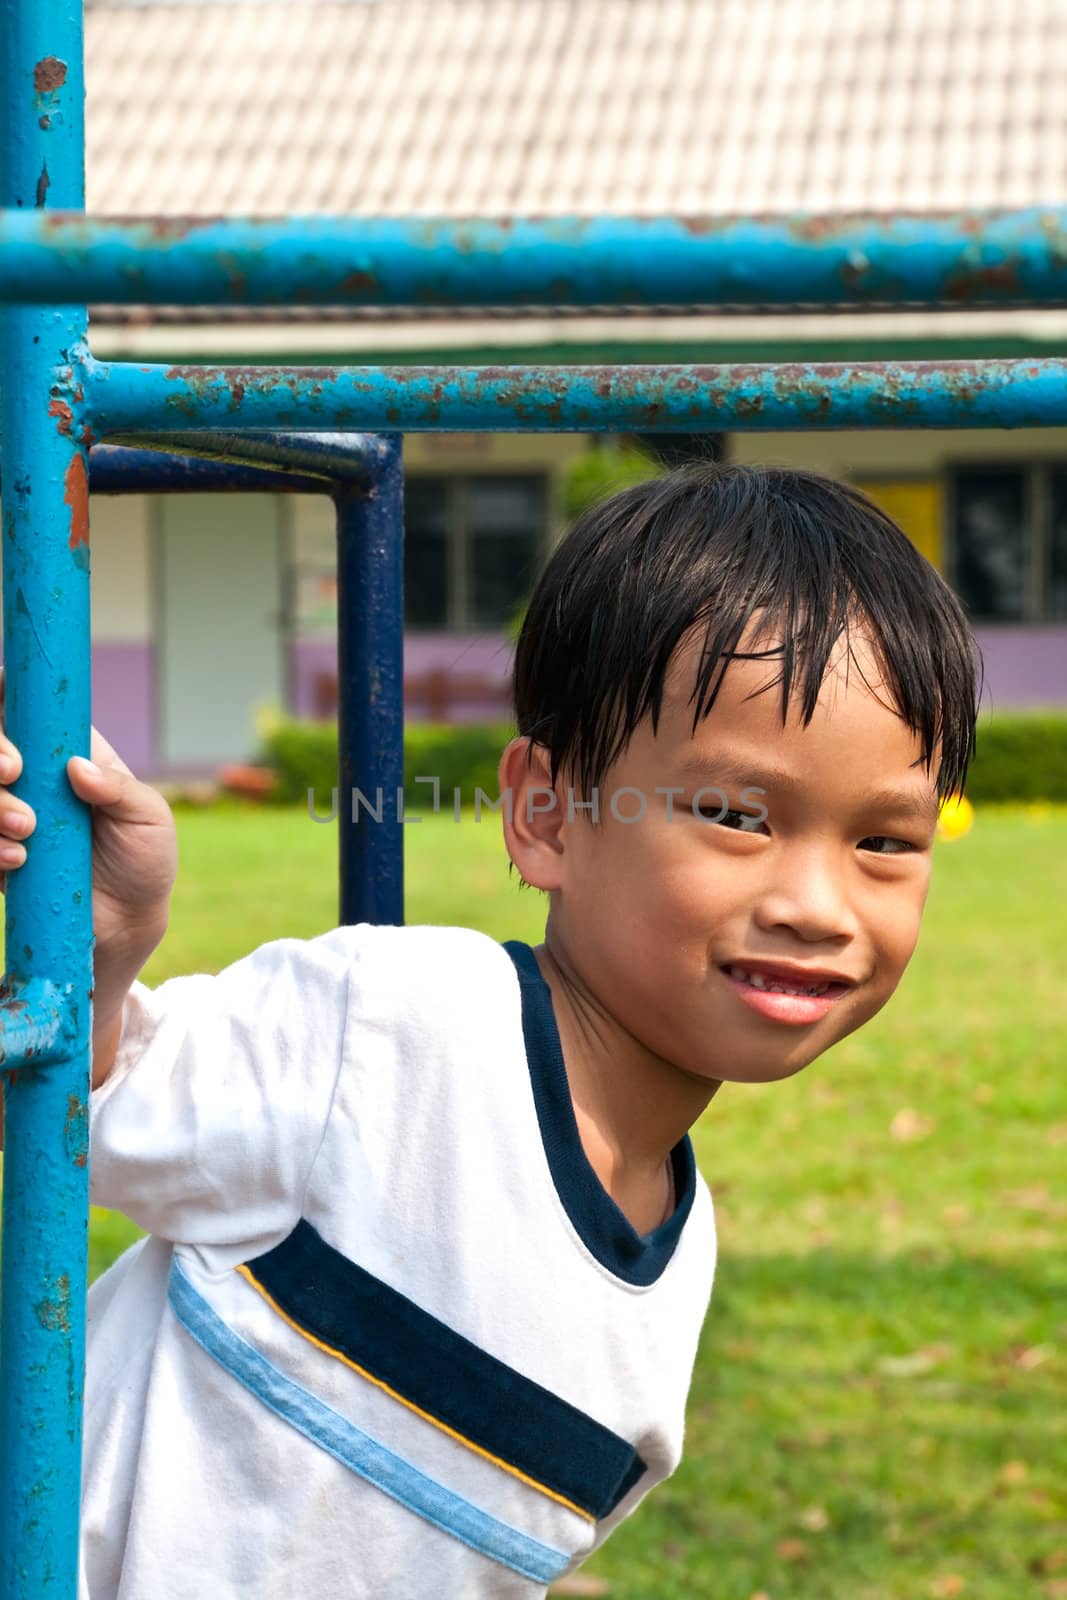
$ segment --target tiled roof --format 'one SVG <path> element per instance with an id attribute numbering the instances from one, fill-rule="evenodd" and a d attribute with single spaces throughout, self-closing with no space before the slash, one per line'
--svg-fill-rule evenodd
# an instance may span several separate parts
<path id="1" fill-rule="evenodd" d="M 1067 0 L 295 0 L 198 4 L 92 4 L 87 16 L 88 207 L 98 213 L 334 213 L 374 214 L 747 213 L 789 210 L 934 210 L 1067 200 Z"/>

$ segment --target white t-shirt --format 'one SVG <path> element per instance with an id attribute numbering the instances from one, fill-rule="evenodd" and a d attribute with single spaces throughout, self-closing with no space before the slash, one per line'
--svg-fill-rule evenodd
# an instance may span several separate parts
<path id="1" fill-rule="evenodd" d="M 218 975 L 175 979 L 152 991 L 138 984 L 127 1005 L 115 1069 L 91 1105 L 92 1200 L 126 1213 L 148 1232 L 90 1291 L 80 1600 L 430 1600 L 531 1600 L 588 1554 L 681 1459 L 685 1402 L 716 1260 L 713 1208 L 686 1137 L 672 1154 L 677 1210 L 659 1229 L 641 1238 L 601 1186 L 581 1147 L 548 990 L 530 950 L 462 929 L 357 927 L 268 945 Z"/>

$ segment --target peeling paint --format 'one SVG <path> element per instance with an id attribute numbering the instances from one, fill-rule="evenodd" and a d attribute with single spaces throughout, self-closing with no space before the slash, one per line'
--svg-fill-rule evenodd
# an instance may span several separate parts
<path id="1" fill-rule="evenodd" d="M 33 74 L 35 91 L 39 94 L 50 93 L 63 86 L 67 77 L 67 64 L 53 55 L 37 61 Z"/>
<path id="2" fill-rule="evenodd" d="M 69 548 L 76 553 L 80 547 L 89 545 L 89 497 L 88 478 L 84 453 L 78 451 L 72 456 L 64 478 L 65 489 L 64 502 L 70 509 L 70 525 Z"/>
<path id="3" fill-rule="evenodd" d="M 72 1092 L 68 1097 L 68 1103 L 64 1126 L 64 1143 L 67 1154 L 75 1167 L 83 1168 L 87 1164 L 89 1144 L 89 1116 L 87 1104 Z"/>
<path id="4" fill-rule="evenodd" d="M 58 1331 L 69 1336 L 71 1332 L 71 1297 L 69 1276 L 64 1272 L 55 1280 L 54 1295 L 45 1297 L 37 1303 L 35 1310 L 42 1327 L 50 1331 Z"/>
<path id="5" fill-rule="evenodd" d="M 48 416 L 58 418 L 58 432 L 67 436 L 71 435 L 73 420 L 73 410 L 67 402 L 58 397 L 53 397 L 48 406 Z"/>

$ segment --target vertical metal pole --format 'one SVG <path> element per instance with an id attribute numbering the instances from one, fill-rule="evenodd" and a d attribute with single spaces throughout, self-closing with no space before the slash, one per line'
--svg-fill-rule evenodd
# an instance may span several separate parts
<path id="1" fill-rule="evenodd" d="M 0 1009 L 16 1010 L 21 985 L 32 976 L 71 991 L 73 1042 L 69 1059 L 6 1075 L 2 1308 L 0 1315 L 0 1600 L 74 1600 L 77 1575 L 88 1202 L 87 1117 L 91 971 L 90 839 L 88 815 L 72 796 L 64 771 L 69 755 L 88 752 L 90 690 L 87 436 L 79 371 L 87 322 L 84 308 L 8 309 L 0 315 L 3 390 L 0 414 L 7 725 L 25 760 L 17 791 L 33 805 L 39 818 L 26 865 L 9 883 L 6 908 L 7 980 Z M 80 0 L 0 0 L 0 199 L 7 207 L 82 209 L 84 202 L 82 14 Z"/>
<path id="2" fill-rule="evenodd" d="M 403 489 L 401 439 L 383 436 L 370 485 L 345 485 L 336 492 L 338 551 L 338 652 L 340 923 L 400 924 L 403 920 L 403 825 L 398 814 L 398 794 L 403 784 Z M 379 788 L 382 792 L 381 821 L 376 821 L 357 801 L 355 821 L 353 800 L 358 788 L 376 810 Z"/>

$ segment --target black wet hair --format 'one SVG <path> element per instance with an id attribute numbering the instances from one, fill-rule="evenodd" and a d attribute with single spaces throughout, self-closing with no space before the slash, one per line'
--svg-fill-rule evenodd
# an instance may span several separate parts
<path id="1" fill-rule="evenodd" d="M 622 491 L 585 512 L 556 548 L 531 598 L 516 648 L 514 698 L 518 733 L 547 748 L 553 781 L 564 771 L 586 796 L 599 785 L 646 715 L 657 728 L 672 655 L 692 628 L 704 628 L 704 650 L 692 697 L 694 730 L 713 705 L 730 662 L 757 611 L 755 646 L 766 633 L 778 641 L 772 649 L 744 653 L 779 659 L 783 725 L 795 698 L 805 726 L 811 720 L 831 655 L 840 636 L 861 632 L 869 639 L 894 708 L 920 740 L 922 761 L 942 798 L 961 793 L 973 751 L 981 680 L 981 657 L 961 605 L 952 590 L 895 523 L 857 488 L 811 471 L 704 463 L 686 466 Z"/>

